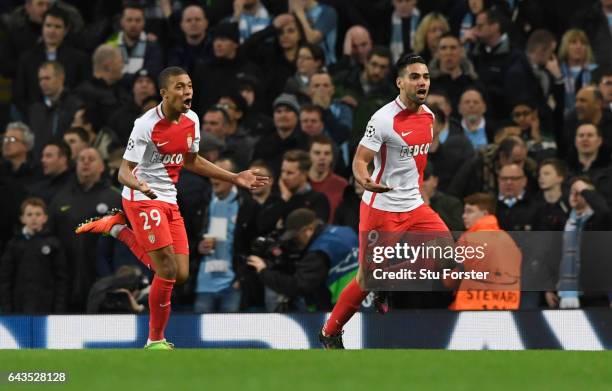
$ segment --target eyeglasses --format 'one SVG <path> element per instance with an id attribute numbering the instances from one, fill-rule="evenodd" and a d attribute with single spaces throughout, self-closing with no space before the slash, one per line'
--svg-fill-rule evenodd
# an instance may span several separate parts
<path id="1" fill-rule="evenodd" d="M 4 143 L 10 143 L 21 142 L 23 141 L 13 136 L 4 136 L 2 139 Z"/>

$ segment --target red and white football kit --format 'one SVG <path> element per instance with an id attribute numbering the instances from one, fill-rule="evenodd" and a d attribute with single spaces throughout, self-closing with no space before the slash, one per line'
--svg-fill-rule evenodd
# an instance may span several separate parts
<path id="1" fill-rule="evenodd" d="M 199 118 L 191 109 L 185 114 L 181 115 L 178 123 L 173 123 L 164 117 L 160 104 L 136 120 L 123 158 L 138 164 L 133 172 L 137 179 L 146 182 L 157 197 L 154 201 L 142 193 L 124 186 L 122 194 L 124 210 L 130 222 L 139 245 L 148 252 L 172 245 L 176 254 L 189 254 L 188 243 L 183 219 L 176 203 L 176 186 L 186 153 L 197 153 L 199 148 L 200 134 Z"/>

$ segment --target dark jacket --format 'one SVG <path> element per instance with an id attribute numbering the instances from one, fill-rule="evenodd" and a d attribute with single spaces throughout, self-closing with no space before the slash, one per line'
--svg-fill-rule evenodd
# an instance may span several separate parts
<path id="1" fill-rule="evenodd" d="M 516 204 L 509 208 L 503 201 L 499 200 L 497 202 L 496 214 L 500 227 L 501 228 L 506 231 L 529 231 L 533 230 L 533 224 L 536 211 L 536 204 L 531 196 L 526 191 L 522 198 L 516 202 Z"/>
<path id="2" fill-rule="evenodd" d="M 69 183 L 74 180 L 74 171 L 71 169 L 67 169 L 66 171 L 58 175 L 52 176 L 46 176 L 30 185 L 28 191 L 29 195 L 42 198 L 47 203 L 45 204 L 50 205 L 57 194 Z"/>
<path id="3" fill-rule="evenodd" d="M 116 134 L 118 142 L 123 145 L 127 144 L 130 135 L 133 129 L 135 120 L 142 115 L 142 107 L 138 106 L 133 99 L 123 105 L 115 111 L 108 120 L 108 127 Z"/>
<path id="4" fill-rule="evenodd" d="M 69 279 L 65 253 L 58 239 L 45 230 L 30 237 L 21 232 L 17 233 L 9 242 L 3 254 L 0 264 L 0 297 L 2 312 L 30 314 L 39 313 L 58 313 L 65 312 L 68 296 Z"/>
<path id="5" fill-rule="evenodd" d="M 28 123 L 35 136 L 34 155 L 40 157 L 43 149 L 46 144 L 56 138 L 62 137 L 64 132 L 69 129 L 72 123 L 74 115 L 82 105 L 80 98 L 76 95 L 64 90 L 57 102 L 53 105 L 49 106 L 44 102 L 42 98 L 30 105 L 27 112 Z"/>
<path id="6" fill-rule="evenodd" d="M 2 55 L 0 58 L 0 74 L 12 79 L 16 76 L 18 68 L 18 61 L 21 55 L 34 47 L 41 37 L 42 26 L 30 20 L 24 8 L 20 6 L 20 10 L 16 10 L 9 14 L 2 15 L 5 25 L 6 37 L 0 40 L 0 52 Z"/>
<path id="7" fill-rule="evenodd" d="M 330 209 L 329 202 L 327 198 L 324 194 L 314 191 L 309 186 L 306 191 L 295 193 L 283 206 L 283 222 L 291 212 L 299 208 L 307 208 L 313 210 L 319 219 L 325 222 L 329 221 Z"/>
<path id="8" fill-rule="evenodd" d="M 549 203 L 544 198 L 542 192 L 539 192 L 535 197 L 536 211 L 532 225 L 534 231 L 563 231 L 570 211 L 571 209 L 567 200 L 567 196 L 563 196 L 555 203 Z"/>
<path id="9" fill-rule="evenodd" d="M 475 156 L 474 148 L 463 132 L 460 125 L 454 120 L 450 118 L 449 127 L 449 133 L 447 138 L 444 143 L 440 143 L 435 152 L 429 151 L 428 158 L 433 164 L 435 174 L 439 179 L 438 188 L 443 191 L 446 191 L 457 171 L 466 161 Z"/>
<path id="10" fill-rule="evenodd" d="M 74 91 L 82 100 L 86 106 L 90 108 L 93 115 L 92 121 L 95 129 L 102 129 L 108 122 L 112 114 L 124 105 L 128 104 L 132 99 L 131 94 L 118 82 L 109 86 L 104 80 L 95 78 L 87 81 L 80 84 Z"/>
<path id="11" fill-rule="evenodd" d="M 187 43 L 184 37 L 181 38 L 180 42 L 169 48 L 167 66 L 178 66 L 186 70 L 189 74 L 193 75 L 193 72 L 197 64 L 208 61 L 213 56 L 212 41 L 209 34 L 207 34 L 203 41 L 199 45 L 193 46 Z"/>
<path id="12" fill-rule="evenodd" d="M 533 70 L 531 63 L 525 54 L 521 54 L 507 69 L 505 76 L 504 92 L 506 108 L 509 112 L 518 99 L 531 99 L 537 107 L 542 129 L 560 129 L 563 123 L 564 105 L 561 103 L 565 101 L 565 88 L 563 82 L 556 81 L 552 75 L 547 71 L 544 72 L 548 77 L 550 87 L 547 96 L 542 89 L 540 83 Z M 551 96 L 562 104 L 557 104 L 554 113 L 550 108 L 548 101 Z"/>
<path id="13" fill-rule="evenodd" d="M 103 179 L 87 191 L 83 190 L 76 178 L 65 186 L 57 195 L 49 208 L 49 228 L 59 239 L 65 249 L 68 261 L 70 279 L 72 283 L 69 296 L 69 311 L 81 312 L 85 310 L 87 295 L 92 284 L 96 279 L 96 260 L 92 258 L 96 252 L 99 236 L 95 234 L 88 234 L 76 235 L 74 231 L 78 224 L 89 218 L 103 215 L 112 208 L 121 208 L 121 197 L 118 190 L 111 187 L 107 180 Z"/>
<path id="14" fill-rule="evenodd" d="M 601 66 L 612 66 L 612 53 L 609 48 L 612 47 L 612 35 L 610 31 L 608 20 L 599 1 L 595 1 L 591 7 L 584 11 L 574 21 L 576 26 L 585 31 L 587 35 L 597 62 Z"/>
<path id="15" fill-rule="evenodd" d="M 354 186 L 349 185 L 345 189 L 343 198 L 341 202 L 338 206 L 335 212 L 333 224 L 338 225 L 351 227 L 356 233 L 359 233 L 359 221 L 361 197 L 356 194 Z"/>
<path id="16" fill-rule="evenodd" d="M 268 267 L 264 269 L 259 273 L 259 277 L 262 283 L 267 287 L 278 293 L 294 298 L 301 296 L 305 298 L 307 303 L 315 305 L 317 310 L 322 311 L 331 309 L 331 295 L 326 283 L 329 271 L 330 262 L 329 256 L 322 251 L 317 250 L 315 251 L 309 251 L 294 261 L 292 267 L 293 271 L 289 272 L 277 270 Z M 323 228 L 319 228 L 312 237 L 311 242 L 321 233 Z"/>
<path id="17" fill-rule="evenodd" d="M 457 198 L 439 191 L 437 191 L 430 200 L 430 206 L 440 217 L 451 231 L 461 231 L 465 228 L 462 221 L 463 205 L 461 201 Z"/>
<path id="18" fill-rule="evenodd" d="M 577 117 L 576 111 L 572 110 L 565 118 L 564 124 L 562 132 L 556 132 L 556 140 L 558 147 L 558 152 L 561 157 L 566 158 L 571 158 L 572 154 L 576 153 L 575 140 L 576 131 L 581 122 Z M 601 131 L 603 140 L 600 153 L 610 155 L 612 152 L 612 112 L 608 107 L 602 110 L 602 116 L 600 121 L 597 125 Z"/>
<path id="19" fill-rule="evenodd" d="M 19 60 L 19 65 L 13 89 L 13 101 L 24 115 L 27 115 L 28 108 L 33 102 L 42 101 L 42 94 L 40 90 L 38 79 L 38 69 L 41 64 L 47 60 L 46 49 L 43 43 L 39 43 L 36 47 L 29 51 L 22 54 Z M 91 77 L 91 60 L 86 54 L 63 43 L 57 50 L 57 61 L 63 65 L 65 70 L 65 81 L 64 85 L 69 89 L 74 89 L 77 85 Z"/>
<path id="20" fill-rule="evenodd" d="M 282 139 L 279 135 L 277 130 L 262 136 L 255 146 L 255 150 L 253 155 L 253 159 L 263 159 L 270 165 L 276 177 L 279 177 L 283 155 L 286 151 L 295 149 L 308 150 L 308 136 L 300 130 L 296 128 L 289 137 Z"/>
<path id="21" fill-rule="evenodd" d="M 279 195 L 272 192 L 263 204 L 259 205 L 256 220 L 256 229 L 257 235 L 267 236 L 276 230 L 278 221 L 283 218 L 284 206 L 285 203 Z"/>
<path id="22" fill-rule="evenodd" d="M 198 64 L 195 68 L 193 78 L 194 95 L 193 102 L 195 112 L 203 112 L 218 101 L 221 96 L 228 91 L 237 90 L 239 86 L 236 74 L 245 73 L 250 75 L 259 76 L 259 70 L 255 65 L 245 60 L 239 51 L 235 59 L 231 60 L 214 57 L 209 62 Z"/>
<path id="23" fill-rule="evenodd" d="M 13 233 L 19 221 L 19 213 L 20 204 L 26 196 L 26 189 L 18 182 L 14 178 L 8 174 L 8 168 L 4 165 L 0 164 L 0 203 L 3 207 L 3 212 L 2 217 L 0 220 L 0 252 L 4 246 L 13 235 Z"/>

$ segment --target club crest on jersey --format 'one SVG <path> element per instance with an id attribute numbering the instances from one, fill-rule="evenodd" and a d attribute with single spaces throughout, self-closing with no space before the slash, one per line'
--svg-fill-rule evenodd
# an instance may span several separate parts
<path id="1" fill-rule="evenodd" d="M 191 148 L 192 146 L 193 140 L 191 135 L 189 133 L 187 136 L 187 144 L 188 148 Z"/>
<path id="2" fill-rule="evenodd" d="M 400 159 L 403 160 L 409 158 L 410 156 L 415 157 L 419 155 L 427 155 L 430 147 L 430 142 L 425 144 L 403 146 L 400 151 Z"/>
<path id="3" fill-rule="evenodd" d="M 181 164 L 183 160 L 183 154 L 161 154 L 157 152 L 153 152 L 153 153 L 150 159 L 150 163 L 172 164 Z"/>
<path id="4" fill-rule="evenodd" d="M 154 234 L 149 234 L 148 239 L 151 244 L 154 244 L 156 240 L 156 238 Z"/>

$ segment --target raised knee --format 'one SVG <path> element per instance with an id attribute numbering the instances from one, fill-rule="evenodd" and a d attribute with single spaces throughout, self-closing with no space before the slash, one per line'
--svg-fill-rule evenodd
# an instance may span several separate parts
<path id="1" fill-rule="evenodd" d="M 187 271 L 178 271 L 176 275 L 175 282 L 175 284 L 179 285 L 185 283 L 187 280 L 189 276 L 189 272 Z"/>

